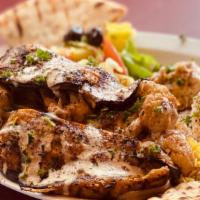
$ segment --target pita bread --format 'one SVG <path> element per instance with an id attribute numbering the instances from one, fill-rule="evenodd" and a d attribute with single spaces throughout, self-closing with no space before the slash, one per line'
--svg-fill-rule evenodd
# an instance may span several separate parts
<path id="1" fill-rule="evenodd" d="M 199 200 L 200 198 L 200 182 L 198 181 L 191 181 L 193 182 L 182 183 L 177 186 L 178 187 L 172 188 L 168 190 L 163 194 L 161 198 L 154 197 L 149 199 L 150 200 Z"/>
<path id="2" fill-rule="evenodd" d="M 106 21 L 118 21 L 124 16 L 126 12 L 126 8 L 120 4 L 112 1 L 106 0 L 29 0 L 19 4 L 15 7 L 6 11 L 0 15 L 0 34 L 7 43 L 11 45 L 15 45 L 25 43 L 38 43 L 42 44 L 46 46 L 57 45 L 61 43 L 64 35 L 72 26 L 80 26 L 86 29 L 96 26 L 103 28 Z"/>

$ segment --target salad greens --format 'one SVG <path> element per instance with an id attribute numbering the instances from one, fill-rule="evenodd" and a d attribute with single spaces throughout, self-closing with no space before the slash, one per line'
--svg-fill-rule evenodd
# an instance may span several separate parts
<path id="1" fill-rule="evenodd" d="M 143 54 L 139 53 L 135 46 L 133 38 L 130 38 L 127 42 L 125 49 L 123 50 L 121 55 L 124 62 L 129 72 L 129 75 L 135 78 L 146 78 L 151 76 L 152 74 L 152 72 L 159 70 L 160 65 L 159 64 L 152 56 L 145 54 Z"/>
<path id="2" fill-rule="evenodd" d="M 65 47 L 58 49 L 59 53 L 74 61 L 79 61 L 82 63 L 93 66 L 98 66 L 107 59 L 109 58 L 116 62 L 119 66 L 119 70 L 113 69 L 112 73 L 119 75 L 130 76 L 135 79 L 146 78 L 152 76 L 153 72 L 158 71 L 160 66 L 156 59 L 149 55 L 139 52 L 136 47 L 134 42 L 136 33 L 135 29 L 133 28 L 131 24 L 127 22 L 121 23 L 107 23 L 103 37 L 100 45 L 98 46 L 91 45 L 87 40 L 74 40 L 74 38 L 71 38 L 65 41 Z M 51 55 L 49 55 L 44 51 L 39 50 L 36 55 L 44 60 L 48 60 Z M 35 60 L 31 57 L 27 57 L 27 62 L 31 64 Z M 98 29 L 92 29 L 95 33 L 102 34 Z M 73 32 L 73 36 L 75 37 L 77 33 Z M 180 80 L 178 84 L 181 84 Z M 109 71 L 110 69 L 108 65 Z"/>
<path id="3" fill-rule="evenodd" d="M 129 75 L 135 78 L 146 78 L 152 75 L 152 72 L 159 70 L 159 64 L 152 56 L 145 54 L 140 53 L 136 48 L 134 41 L 134 37 L 136 32 L 135 30 L 130 23 L 125 22 L 123 23 L 108 23 L 106 27 L 106 36 L 109 37 L 112 43 L 115 47 L 121 54 L 121 56 L 124 62 L 125 66 L 128 69 Z"/>

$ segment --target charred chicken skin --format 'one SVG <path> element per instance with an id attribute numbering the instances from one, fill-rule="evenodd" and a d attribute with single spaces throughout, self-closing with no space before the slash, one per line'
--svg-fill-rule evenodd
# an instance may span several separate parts
<path id="1" fill-rule="evenodd" d="M 142 158 L 136 155 L 141 155 L 139 143 L 132 138 L 106 131 L 100 130 L 88 125 L 83 125 L 72 122 L 64 121 L 54 116 L 44 114 L 34 110 L 28 109 L 23 109 L 12 113 L 0 133 L 0 144 L 3 150 L 0 154 L 2 172 L 8 175 L 10 171 L 14 172 L 19 175 L 19 181 L 23 189 L 33 191 L 45 192 L 54 191 L 58 193 L 64 193 L 70 196 L 90 198 L 116 198 L 120 195 L 132 190 L 140 190 L 154 187 L 162 185 L 166 183 L 169 177 L 169 169 L 166 164 L 162 165 L 152 161 L 145 160 L 145 156 Z M 13 158 L 17 159 L 18 162 L 14 162 Z"/>
<path id="2" fill-rule="evenodd" d="M 128 87 L 122 86 L 112 75 L 97 67 L 83 66 L 55 54 L 42 47 L 30 45 L 9 49 L 0 59 L 0 118 L 2 122 L 0 133 L 0 168 L 2 173 L 10 179 L 18 182 L 23 190 L 46 193 L 51 192 L 74 197 L 102 199 L 109 198 L 113 199 L 132 191 L 139 191 L 164 186 L 170 179 L 173 184 L 177 183 L 181 172 L 185 176 L 189 176 L 195 167 L 195 159 L 187 139 L 189 128 L 183 128 L 179 119 L 177 109 L 182 110 L 191 106 L 192 95 L 198 93 L 198 86 L 191 66 L 186 70 L 185 65 L 179 64 L 175 66 L 174 71 L 169 73 L 160 71 L 152 80 L 138 80 Z M 176 92 L 175 86 L 165 82 L 168 76 L 175 78 L 185 70 L 187 71 L 187 86 L 192 85 L 188 99 L 182 99 L 180 93 Z M 198 139 L 198 126 L 197 121 L 192 121 L 193 129 Z M 198 101 L 198 95 L 192 106 L 193 112 L 197 113 Z"/>
<path id="3" fill-rule="evenodd" d="M 16 86 L 37 87 L 47 87 L 58 97 L 60 97 L 60 93 L 73 91 L 83 95 L 83 97 L 92 108 L 97 108 L 106 106 L 118 109 L 123 109 L 128 106 L 134 101 L 135 95 L 139 82 L 135 81 L 129 88 L 124 87 L 109 73 L 97 67 L 83 66 L 55 54 L 43 48 L 30 45 L 22 46 L 10 49 L 0 59 L 0 82 Z"/>

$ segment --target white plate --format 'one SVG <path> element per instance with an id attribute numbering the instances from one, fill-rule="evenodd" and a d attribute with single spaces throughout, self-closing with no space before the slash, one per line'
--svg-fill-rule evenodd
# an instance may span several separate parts
<path id="1" fill-rule="evenodd" d="M 137 35 L 136 40 L 136 45 L 142 52 L 150 54 L 154 56 L 163 64 L 171 64 L 178 61 L 194 60 L 199 63 L 200 63 L 200 40 L 196 39 L 187 38 L 174 35 L 168 35 L 156 33 L 143 32 L 139 32 Z M 62 196 L 52 196 L 35 193 L 21 191 L 18 185 L 6 179 L 0 174 L 0 184 L 1 184 L 11 189 L 24 194 L 38 199 L 47 200 L 75 200 L 75 198 L 71 198 Z M 5 48 L 4 46 L 0 51 L 1 53 Z"/>

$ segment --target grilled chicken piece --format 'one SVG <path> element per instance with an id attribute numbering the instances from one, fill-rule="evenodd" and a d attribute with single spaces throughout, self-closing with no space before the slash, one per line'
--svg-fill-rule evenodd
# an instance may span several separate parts
<path id="1" fill-rule="evenodd" d="M 91 125 L 97 128 L 106 130 L 111 131 L 122 133 L 124 128 L 126 128 L 128 123 L 127 112 L 125 111 L 117 111 L 109 110 L 105 108 L 106 109 L 102 109 L 100 113 L 88 115 L 86 119 L 86 123 Z"/>
<path id="2" fill-rule="evenodd" d="M 160 145 L 152 141 L 142 141 L 144 142 L 139 142 L 136 148 L 136 153 L 138 158 L 148 159 L 153 161 L 153 162 L 157 161 L 166 165 L 169 167 L 170 171 L 171 184 L 173 185 L 177 185 L 175 184 L 179 183 L 180 175 L 181 175 L 180 170 L 176 165 L 175 167 L 174 163 L 169 155 L 163 151 Z"/>
<path id="3" fill-rule="evenodd" d="M 193 170 L 195 166 L 195 162 L 190 145 L 189 144 L 186 137 L 187 133 L 185 133 L 183 128 L 181 129 L 179 124 L 180 130 L 175 131 L 174 129 L 177 128 L 178 112 L 177 114 L 176 106 L 177 104 L 176 99 L 169 91 L 166 87 L 155 83 L 151 81 L 142 81 L 139 86 L 138 91 L 140 98 L 143 97 L 143 101 L 140 105 L 140 108 L 138 112 L 139 117 L 130 124 L 124 132 L 128 135 L 132 135 L 136 137 L 140 138 L 145 129 L 147 129 L 149 134 L 145 135 L 144 139 L 148 138 L 152 138 L 152 140 L 157 142 L 166 153 L 170 156 L 172 160 L 181 170 L 184 175 L 188 175 Z"/>
<path id="4" fill-rule="evenodd" d="M 135 95 L 139 82 L 139 81 L 134 82 L 129 88 L 122 86 L 112 75 L 97 67 L 83 66 L 50 52 L 43 48 L 30 45 L 22 46 L 8 50 L 0 59 L 0 82 L 5 84 L 18 85 L 29 87 L 43 87 L 47 86 L 49 88 L 59 97 L 60 93 L 72 91 L 76 93 L 82 94 L 83 98 L 89 103 L 92 108 L 104 107 L 105 106 L 117 109 L 123 109 L 131 105 L 135 99 Z"/>
<path id="5" fill-rule="evenodd" d="M 137 136 L 145 129 L 151 132 L 162 132 L 167 129 L 171 129 L 175 126 L 178 116 L 176 108 L 177 104 L 176 98 L 172 95 L 166 87 L 147 80 L 140 81 L 136 95 L 137 101 L 133 103 L 131 107 L 123 111 L 114 111 L 110 109 L 104 109 L 99 113 L 95 115 L 88 116 L 88 122 L 93 124 L 96 128 L 101 128 L 112 131 L 118 131 L 116 130 L 123 131 L 120 129 L 126 129 L 126 134 L 134 136 L 133 135 Z"/>
<path id="6" fill-rule="evenodd" d="M 181 133 L 185 134 L 186 137 L 191 137 L 189 136 L 193 137 L 192 134 L 192 121 L 191 110 L 185 110 L 187 111 L 179 112 L 178 117 L 177 124 L 176 122 L 175 129 L 180 131 Z"/>
<path id="7" fill-rule="evenodd" d="M 138 157 L 143 158 L 156 159 L 161 161 L 169 166 L 173 166 L 173 162 L 169 156 L 165 153 L 159 145 L 152 141 L 142 141 L 144 142 L 140 142 L 137 144 L 136 151 Z"/>
<path id="8" fill-rule="evenodd" d="M 47 111 L 55 114 L 59 117 L 66 120 L 74 121 L 82 123 L 85 122 L 88 115 L 92 114 L 92 109 L 84 99 L 81 94 L 70 92 L 70 94 L 64 94 L 66 93 L 60 94 L 59 100 L 54 96 L 50 90 L 45 89 L 41 89 L 41 95 L 42 97 Z"/>
<path id="9" fill-rule="evenodd" d="M 143 159 L 138 158 L 136 151 L 138 143 L 133 138 L 114 133 L 97 129 L 91 126 L 65 121 L 50 115 L 45 114 L 31 109 L 23 109 L 12 113 L 7 122 L 1 130 L 0 135 L 1 155 L 0 153 L 1 169 L 7 176 L 10 170 L 14 171 L 19 174 L 19 180 L 24 190 L 28 190 L 36 192 L 54 192 L 82 198 L 116 198 L 120 195 L 133 190 L 141 190 L 165 185 L 169 177 L 169 170 L 167 165 L 159 164 Z M 19 162 L 14 162 L 12 158 L 14 158 Z"/>
<path id="10" fill-rule="evenodd" d="M 171 129 L 173 129 L 176 123 L 178 116 L 177 110 L 176 109 L 172 102 L 170 102 L 168 98 L 164 97 L 162 96 L 164 95 L 157 93 L 159 94 L 155 94 L 147 95 L 143 104 L 142 109 L 139 115 L 139 118 L 143 127 L 147 128 L 151 133 L 161 133 L 166 130 Z"/>
<path id="11" fill-rule="evenodd" d="M 11 114 L 6 123 L 0 132 L 0 143 L 3 151 L 4 149 L 5 158 L 1 156 L 1 160 L 3 160 L 3 164 L 8 167 L 5 168 L 9 170 L 8 166 L 11 162 L 14 165 L 10 166 L 18 170 L 22 167 L 23 170 L 21 178 L 23 180 L 22 176 L 26 176 L 26 172 L 31 176 L 27 177 L 27 181 L 31 180 L 34 183 L 40 179 L 37 173 L 41 163 L 42 166 L 42 161 L 41 159 L 43 154 L 45 157 L 45 152 L 50 151 L 51 147 L 51 142 L 53 142 L 54 129 L 54 125 L 48 117 L 38 118 L 42 116 L 37 111 L 25 109 L 22 109 Z M 11 152 L 15 152 L 15 149 L 11 147 L 15 144 L 18 147 L 19 151 L 13 155 L 13 157 L 6 155 L 7 152 L 6 149 Z M 19 166 L 19 162 L 13 163 L 12 162 L 14 155 L 16 159 L 21 161 Z M 60 156 L 58 153 L 55 158 L 57 162 L 54 162 L 59 165 L 58 161 Z M 48 167 L 48 160 L 44 160 L 47 162 L 45 163 Z M 13 137 L 13 142 L 8 138 Z M 20 173 L 20 171 L 16 171 L 16 175 Z M 6 145 L 5 141 L 6 142 L 10 145 Z"/>
<path id="12" fill-rule="evenodd" d="M 179 102 L 178 110 L 184 110 L 190 108 L 191 108 L 192 101 L 194 96 L 200 91 L 200 69 L 198 65 L 197 67 L 197 64 L 193 62 L 180 62 L 182 63 L 178 63 L 173 66 L 169 67 L 162 67 L 161 70 L 157 73 L 153 79 L 156 83 L 162 84 L 166 86 L 170 91 L 177 99 Z"/>
<path id="13" fill-rule="evenodd" d="M 154 138 L 160 145 L 168 154 L 171 158 L 174 164 L 175 164 L 180 168 L 182 173 L 184 176 L 188 176 L 195 168 L 195 161 L 193 153 L 190 145 L 185 135 L 186 134 L 184 134 L 177 130 L 169 130 L 171 131 L 166 131 L 166 133 L 160 136 L 159 137 L 158 139 Z"/>
<path id="14" fill-rule="evenodd" d="M 155 83 L 151 81 L 150 81 L 145 80 L 140 83 L 137 94 L 138 98 L 137 102 L 136 100 L 137 106 L 138 118 L 131 123 L 127 128 L 125 132 L 129 134 L 137 136 L 141 133 L 143 129 L 146 129 L 152 133 L 161 133 L 165 131 L 165 130 L 172 129 L 175 127 L 177 119 L 178 119 L 178 114 L 176 109 L 177 103 L 176 99 L 169 91 L 166 87 Z"/>
<path id="15" fill-rule="evenodd" d="M 200 93 L 198 93 L 198 95 L 193 98 L 192 110 L 191 117 L 192 134 L 195 139 L 199 141 L 200 141 Z"/>
<path id="16" fill-rule="evenodd" d="M 168 98 L 170 102 L 174 104 L 175 107 L 177 107 L 178 103 L 175 96 L 172 94 L 166 86 L 161 85 L 149 80 L 144 80 L 140 83 L 137 93 L 137 95 L 141 97 L 146 97 L 147 95 L 154 94 L 158 94 L 158 93 L 162 95 L 162 96 Z"/>
<path id="17" fill-rule="evenodd" d="M 0 128 L 4 122 L 5 121 L 7 116 L 6 113 L 8 111 L 9 111 L 12 105 L 12 100 L 10 92 L 4 87 L 0 85 Z"/>
<path id="18" fill-rule="evenodd" d="M 121 171 L 121 166 L 114 167 L 109 163 L 106 165 L 99 165 L 98 168 L 101 168 L 100 173 L 96 166 L 92 166 L 87 163 L 78 163 L 69 167 L 63 168 L 61 171 L 52 173 L 48 180 L 44 181 L 37 187 L 32 186 L 26 187 L 22 186 L 22 189 L 26 191 L 37 192 L 45 193 L 58 191 L 70 196 L 74 197 L 94 199 L 117 199 L 118 197 L 131 191 L 134 191 L 143 193 L 147 189 L 156 190 L 152 192 L 157 194 L 156 188 L 157 189 L 160 185 L 165 186 L 167 182 L 166 180 L 168 177 L 168 171 L 167 167 L 163 167 L 158 169 L 153 169 L 147 174 L 141 177 L 137 177 L 134 175 L 127 174 Z M 69 171 L 74 167 L 81 167 L 85 166 L 86 164 L 89 168 L 84 175 L 80 173 L 77 178 L 74 178 L 73 171 Z M 70 179 L 65 181 L 61 177 L 65 176 Z M 56 175 L 57 179 L 54 181 L 61 181 L 55 183 L 51 180 L 53 180 Z M 66 187 L 66 185 L 73 180 L 69 187 Z M 86 174 L 91 172 L 92 176 Z M 152 196 L 149 193 L 147 197 Z"/>
<path id="19" fill-rule="evenodd" d="M 171 129 L 175 127 L 176 122 L 178 118 L 178 114 L 176 109 L 177 105 L 176 99 L 169 91 L 166 87 L 147 80 L 140 81 L 136 95 L 137 101 L 133 103 L 131 107 L 123 111 L 114 111 L 110 109 L 103 109 L 100 113 L 96 115 L 88 116 L 89 119 L 88 122 L 93 124 L 95 127 L 102 128 L 107 130 L 116 131 L 118 130 L 123 132 L 123 129 L 125 129 L 125 134 L 131 135 L 136 137 L 138 135 L 144 130 L 147 130 L 151 132 L 157 132 L 161 133 L 167 129 Z"/>

